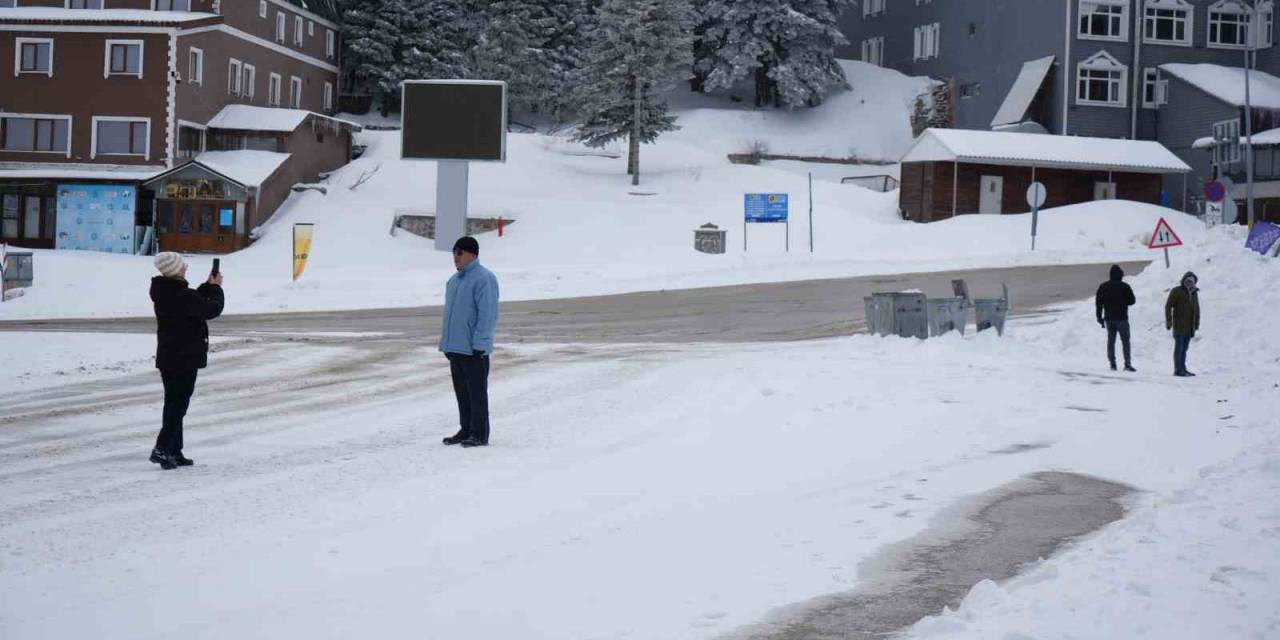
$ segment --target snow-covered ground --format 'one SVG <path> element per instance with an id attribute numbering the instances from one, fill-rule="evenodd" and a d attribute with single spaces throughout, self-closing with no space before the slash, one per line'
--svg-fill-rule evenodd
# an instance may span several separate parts
<path id="1" fill-rule="evenodd" d="M 500 348 L 493 367 L 494 447 L 463 451 L 438 445 L 456 421 L 446 368 L 429 346 L 245 342 L 225 346 L 202 375 L 186 433 L 194 468 L 162 473 L 144 460 L 158 421 L 159 382 L 126 344 L 97 358 L 63 349 L 24 379 L 44 386 L 0 399 L 0 637 L 102 638 L 225 637 L 714 638 L 760 620 L 777 607 L 855 588 L 861 564 L 883 547 L 923 531 L 958 501 L 1033 471 L 1064 469 L 1137 486 L 1129 515 L 1005 585 L 981 584 L 958 611 L 921 622 L 914 636 L 1000 639 L 1116 637 L 1175 639 L 1273 637 L 1280 622 L 1275 586 L 1280 577 L 1280 437 L 1276 426 L 1280 340 L 1264 328 L 1280 302 L 1280 262 L 1243 251 L 1241 230 L 1220 227 L 1193 239 L 1172 271 L 1157 265 L 1131 281 L 1140 300 L 1133 314 L 1137 374 L 1109 373 L 1090 300 L 1055 316 L 1015 322 L 1004 339 L 988 333 L 923 341 L 858 336 L 784 345 L 595 346 L 520 345 Z M 1201 275 L 1202 333 L 1190 350 L 1195 379 L 1171 378 L 1170 345 L 1160 316 L 1165 292 L 1187 268 Z M 0 363 L 41 355 L 47 337 L 15 338 L 0 340 Z M 120 366 L 114 380 L 56 370 Z"/>
<path id="2" fill-rule="evenodd" d="M 914 99 L 923 81 L 861 63 L 846 63 L 853 90 L 835 95 L 817 110 L 793 112 L 726 107 L 726 100 L 692 95 L 679 112 L 681 129 L 642 149 L 643 184 L 633 189 L 625 173 L 625 159 L 541 134 L 510 134 L 507 164 L 474 163 L 471 170 L 471 211 L 474 216 L 502 216 L 516 220 L 501 239 L 493 233 L 481 235 L 482 260 L 501 277 L 504 299 L 539 299 L 648 290 L 962 268 L 1154 258 L 1144 245 L 1159 216 L 1167 217 L 1187 241 L 1202 234 L 1199 221 L 1166 209 L 1123 202 L 1093 203 L 1043 213 L 1037 252 L 1029 251 L 1029 215 L 972 216 L 924 226 L 899 219 L 896 192 L 878 193 L 838 182 L 838 176 L 869 172 L 896 174 L 897 166 L 815 165 L 813 230 L 810 234 L 807 172 L 793 162 L 748 166 L 730 164 L 725 155 L 738 151 L 740 136 L 757 135 L 796 154 L 846 156 L 829 145 L 859 145 L 860 156 L 896 158 L 910 144 L 910 127 L 902 105 Z M 398 160 L 398 131 L 367 131 L 361 138 L 370 146 L 364 157 L 332 175 L 327 196 L 314 191 L 292 195 L 251 247 L 222 258 L 230 313 L 438 305 L 452 267 L 449 255 L 434 251 L 431 242 L 404 232 L 389 234 L 396 212 L 432 212 L 435 204 L 435 163 Z M 150 258 L 66 251 L 36 251 L 36 286 L 11 304 L 0 305 L 0 318 L 149 316 L 147 281 L 154 273 Z M 783 225 L 754 225 L 747 231 L 749 251 L 743 251 L 743 193 L 778 192 L 791 194 L 790 253 Z M 316 224 L 309 266 L 299 282 L 291 282 L 291 225 L 297 221 Z M 693 230 L 709 221 L 727 230 L 727 254 L 714 256 L 693 251 Z M 192 256 L 191 274 L 206 273 L 213 256 Z M 352 192 L 351 185 L 377 167 L 374 177 Z"/>

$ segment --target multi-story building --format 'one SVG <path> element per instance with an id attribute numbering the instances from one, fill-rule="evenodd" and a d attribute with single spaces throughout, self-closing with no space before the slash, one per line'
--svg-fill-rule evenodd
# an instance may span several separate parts
<path id="1" fill-rule="evenodd" d="M 251 229 L 267 219 L 288 193 L 283 181 L 310 180 L 349 161 L 353 126 L 333 119 L 338 79 L 339 25 L 310 10 L 299 0 L 0 0 L 0 241 L 32 247 L 93 248 L 121 251 L 138 247 L 138 235 L 149 227 L 158 232 L 161 248 L 183 250 L 229 250 L 246 245 Z M 112 224 L 77 229 L 70 218 L 94 220 L 103 207 L 134 214 L 113 216 Z M 172 182 L 177 169 L 187 183 Z"/>
<path id="2" fill-rule="evenodd" d="M 1243 120 L 1245 47 L 1257 46 L 1251 86 L 1254 131 L 1280 128 L 1280 53 L 1276 45 L 1275 0 L 865 0 L 844 15 L 842 26 L 851 44 L 840 54 L 915 75 L 929 76 L 949 84 L 955 128 L 1043 130 L 1056 134 L 1158 140 L 1194 169 L 1187 189 L 1182 189 L 1183 176 L 1169 176 L 1165 181 L 1166 202 L 1179 207 L 1216 173 L 1208 153 L 1192 147 L 1196 140 L 1211 134 L 1212 123 L 1233 118 Z M 1260 180 L 1280 183 L 1280 167 L 1262 162 Z"/>

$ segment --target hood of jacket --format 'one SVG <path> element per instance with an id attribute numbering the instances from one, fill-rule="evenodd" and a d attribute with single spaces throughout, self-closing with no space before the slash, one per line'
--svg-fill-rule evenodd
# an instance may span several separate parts
<path id="1" fill-rule="evenodd" d="M 1110 281 L 1121 281 L 1125 275 L 1122 269 L 1119 265 L 1113 265 L 1110 270 Z"/>
<path id="2" fill-rule="evenodd" d="M 1182 277 L 1179 281 L 1180 286 L 1189 278 L 1193 281 L 1193 287 L 1198 285 L 1198 276 L 1192 272 L 1188 270 Z"/>
<path id="3" fill-rule="evenodd" d="M 157 301 L 161 298 L 173 295 L 176 292 L 188 289 L 188 283 L 183 279 L 175 278 L 164 276 L 156 276 L 152 278 L 150 290 L 150 297 L 153 302 Z"/>

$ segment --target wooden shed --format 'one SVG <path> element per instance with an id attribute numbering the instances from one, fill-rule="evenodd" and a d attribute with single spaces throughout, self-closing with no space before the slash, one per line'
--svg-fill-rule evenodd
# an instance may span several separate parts
<path id="1" fill-rule="evenodd" d="M 926 129 L 901 159 L 900 209 L 906 219 L 927 223 L 963 214 L 1025 213 L 1031 210 L 1026 200 L 1027 187 L 1035 180 L 1045 184 L 1047 192 L 1046 208 L 1105 199 L 1121 199 L 1160 204 L 1163 175 L 1189 173 L 1190 167 L 1158 142 L 1006 132 L 950 129 Z"/>

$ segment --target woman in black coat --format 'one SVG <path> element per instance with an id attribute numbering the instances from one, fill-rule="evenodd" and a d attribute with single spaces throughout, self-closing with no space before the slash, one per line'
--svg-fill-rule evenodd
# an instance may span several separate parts
<path id="1" fill-rule="evenodd" d="M 223 312 L 222 274 L 212 274 L 207 282 L 192 291 L 185 278 L 188 267 L 178 253 L 162 252 L 155 257 L 155 265 L 162 275 L 153 277 L 150 290 L 157 321 L 157 340 L 156 365 L 160 372 L 164 387 L 164 404 L 162 426 L 149 460 L 165 469 L 192 465 L 193 461 L 183 456 L 183 422 L 194 388 L 198 370 L 207 366 L 208 340 L 209 335 L 207 321 L 217 317 Z"/>

